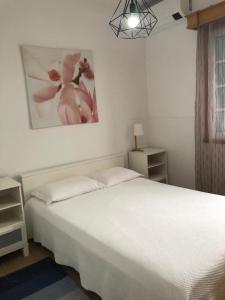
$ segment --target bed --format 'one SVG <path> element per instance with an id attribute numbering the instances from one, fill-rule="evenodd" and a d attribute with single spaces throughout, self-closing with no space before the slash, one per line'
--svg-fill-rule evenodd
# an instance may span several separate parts
<path id="1" fill-rule="evenodd" d="M 224 299 L 223 295 L 218 292 L 225 284 L 225 202 L 224 197 L 194 191 L 158 183 L 142 178 L 134 179 L 114 186 L 99 190 L 47 206 L 37 199 L 30 197 L 30 193 L 38 184 L 55 180 L 73 174 L 87 174 L 95 170 L 124 164 L 122 154 L 91 161 L 44 170 L 23 175 L 22 179 L 26 203 L 25 208 L 30 231 L 35 241 L 50 249 L 54 254 L 56 262 L 75 268 L 80 274 L 83 287 L 98 294 L 105 300 L 179 300 L 196 299 L 200 300 Z"/>

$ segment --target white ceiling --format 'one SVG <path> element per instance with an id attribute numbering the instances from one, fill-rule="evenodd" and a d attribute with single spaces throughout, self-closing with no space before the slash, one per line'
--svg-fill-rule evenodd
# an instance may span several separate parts
<path id="1" fill-rule="evenodd" d="M 196 9 L 201 9 L 217 3 L 222 2 L 224 1 L 221 0 L 194 0 L 193 3 L 193 8 Z"/>
<path id="2" fill-rule="evenodd" d="M 192 0 L 193 11 L 194 11 L 198 10 L 203 9 L 212 5 L 216 4 L 220 2 L 224 2 L 221 0 Z M 189 13 L 188 7 L 189 5 L 189 0 L 181 0 L 181 6 L 182 10 L 185 15 Z M 167 1 L 169 0 L 164 0 Z"/>
<path id="3" fill-rule="evenodd" d="M 156 28 L 157 29 L 168 26 L 170 24 L 175 22 L 173 18 L 172 19 L 172 14 L 173 14 L 179 11 L 180 12 L 182 11 L 185 16 L 189 13 L 188 8 L 189 0 L 163 0 L 163 1 L 153 6 L 152 9 L 159 21 Z M 96 4 L 95 7 L 96 8 L 100 9 L 101 7 L 102 13 L 106 8 L 108 17 L 110 17 L 113 13 L 119 2 L 119 0 L 81 0 L 91 3 Z M 201 9 L 217 3 L 222 2 L 222 0 L 192 0 L 193 2 L 193 11 Z M 154 1 L 152 0 L 145 0 L 148 1 Z"/>

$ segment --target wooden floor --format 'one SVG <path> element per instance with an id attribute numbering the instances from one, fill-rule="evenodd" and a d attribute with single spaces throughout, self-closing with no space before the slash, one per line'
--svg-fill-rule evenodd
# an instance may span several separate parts
<path id="1" fill-rule="evenodd" d="M 1 277 L 14 272 L 25 267 L 33 264 L 47 257 L 52 257 L 53 259 L 53 256 L 51 252 L 44 248 L 39 244 L 32 242 L 30 242 L 30 255 L 27 257 L 23 257 L 22 251 L 18 251 L 7 255 L 2 257 L 0 257 L 0 277 Z M 88 295 L 91 300 L 101 300 L 101 298 L 95 294 L 91 292 L 84 290 L 81 286 L 80 281 L 79 275 L 76 271 L 71 268 L 67 267 L 63 267 L 65 270 L 74 281 L 80 286 L 84 292 L 84 293 Z"/>

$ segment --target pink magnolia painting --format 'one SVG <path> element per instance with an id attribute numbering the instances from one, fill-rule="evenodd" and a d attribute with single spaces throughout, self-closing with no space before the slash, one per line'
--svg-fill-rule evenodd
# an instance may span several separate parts
<path id="1" fill-rule="evenodd" d="M 54 126 L 80 124 L 85 123 L 94 123 L 98 122 L 98 116 L 95 85 L 94 78 L 93 60 L 91 51 L 85 50 L 74 50 L 53 48 L 49 48 L 33 46 L 22 46 L 21 49 L 27 89 L 31 125 L 34 129 Z"/>

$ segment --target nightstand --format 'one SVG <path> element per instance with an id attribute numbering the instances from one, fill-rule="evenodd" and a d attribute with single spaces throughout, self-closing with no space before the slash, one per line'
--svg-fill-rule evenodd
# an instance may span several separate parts
<path id="1" fill-rule="evenodd" d="M 11 252 L 21 249 L 23 249 L 23 256 L 29 256 L 29 251 L 27 239 L 26 227 L 25 222 L 23 205 L 21 189 L 21 184 L 9 177 L 0 178 L 0 257 Z"/>
<path id="2" fill-rule="evenodd" d="M 144 147 L 143 152 L 139 151 L 130 151 L 129 154 L 129 168 L 134 170 L 142 174 L 147 178 L 151 179 L 151 180 L 160 182 L 164 183 L 168 183 L 168 170 L 167 153 L 166 151 L 162 149 L 150 148 L 145 148 Z"/>

